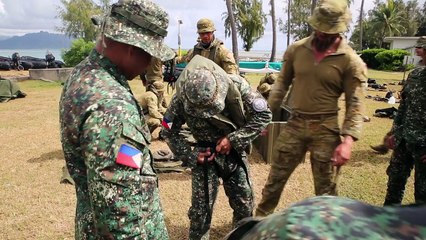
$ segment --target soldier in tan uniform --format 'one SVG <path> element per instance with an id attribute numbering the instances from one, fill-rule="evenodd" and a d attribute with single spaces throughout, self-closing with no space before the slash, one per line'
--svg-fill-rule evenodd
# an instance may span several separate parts
<path id="1" fill-rule="evenodd" d="M 159 81 L 155 81 L 147 86 L 147 90 L 142 96 L 140 100 L 140 104 L 144 112 L 146 122 L 151 133 L 152 134 L 155 129 L 161 126 L 161 122 L 163 118 L 163 115 L 167 109 L 162 106 L 162 104 L 164 97 L 165 86 L 163 82 Z"/>
<path id="2" fill-rule="evenodd" d="M 149 86 L 153 83 L 157 81 L 163 82 L 163 65 L 162 61 L 158 58 L 153 57 L 151 60 L 150 64 L 146 70 L 145 77 L 147 86 Z"/>
<path id="3" fill-rule="evenodd" d="M 366 79 L 366 66 L 340 33 L 345 32 L 350 22 L 351 16 L 346 1 L 336 0 L 322 0 L 308 21 L 315 31 L 311 36 L 296 42 L 289 47 L 284 56 L 284 63 L 279 76 L 272 89 L 268 100 L 272 111 L 278 110 L 291 85 L 292 92 L 287 102 L 292 110 L 290 118 L 275 143 L 269 176 L 262 192 L 262 198 L 256 210 L 256 216 L 263 216 L 271 214 L 277 205 L 286 182 L 297 166 L 304 161 L 306 152 L 310 151 L 310 159 L 314 180 L 315 195 L 337 195 L 333 166 L 340 166 L 344 164 L 350 159 L 353 142 L 359 138 L 362 124 L 362 116 L 361 112 L 363 95 L 362 84 Z M 344 93 L 346 104 L 344 121 L 341 130 L 338 123 L 338 99 Z"/>
<path id="4" fill-rule="evenodd" d="M 193 49 L 189 50 L 187 54 L 183 56 L 175 58 L 177 63 L 188 62 L 196 55 L 200 55 L 204 57 L 208 58 L 213 61 L 217 64 L 229 74 L 239 74 L 239 68 L 236 62 L 232 53 L 224 46 L 222 41 L 216 38 L 213 31 L 216 31 L 213 21 L 209 19 L 203 18 L 197 22 L 197 32 L 199 35 L 199 42 L 195 45 Z"/>

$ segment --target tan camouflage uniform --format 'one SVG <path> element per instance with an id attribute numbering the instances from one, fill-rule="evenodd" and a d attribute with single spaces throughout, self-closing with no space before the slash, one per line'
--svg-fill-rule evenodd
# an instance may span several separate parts
<path id="1" fill-rule="evenodd" d="M 360 137 L 362 118 L 361 112 L 363 95 L 361 83 L 366 80 L 366 67 L 363 62 L 349 46 L 343 38 L 336 51 L 319 62 L 315 60 L 312 47 L 313 35 L 289 46 L 284 56 L 284 63 L 279 76 L 269 96 L 269 103 L 273 113 L 280 107 L 289 88 L 292 87 L 292 93 L 287 101 L 292 110 L 292 115 L 275 142 L 269 176 L 262 192 L 262 198 L 256 210 L 256 216 L 264 216 L 272 213 L 279 202 L 283 189 L 290 176 L 299 164 L 304 161 L 306 152 L 310 151 L 310 159 L 314 181 L 315 195 L 329 194 L 333 195 L 337 194 L 336 184 L 333 178 L 333 164 L 332 160 L 334 151 L 341 143 L 341 135 L 349 135 L 355 140 Z M 340 131 L 338 121 L 338 102 L 341 94 L 345 94 L 346 108 L 343 125 Z M 347 26 L 346 20 L 342 18 L 341 29 L 333 31 L 338 33 L 343 31 Z M 341 16 L 350 11 L 345 4 L 340 10 Z M 331 1 L 322 1 L 320 7 L 327 3 Z M 332 7 L 336 7 L 332 1 Z"/>
<path id="2" fill-rule="evenodd" d="M 135 99 L 125 76 L 112 61 L 94 49 L 87 58 L 75 67 L 64 86 L 59 106 L 60 112 L 61 141 L 68 170 L 75 183 L 77 198 L 75 224 L 75 239 L 169 239 L 160 202 L 157 178 L 152 166 L 151 154 L 148 148 L 150 141 L 150 134 L 143 117 L 142 110 Z M 112 5 L 111 12 L 106 18 L 102 34 L 110 40 L 142 49 L 153 56 L 166 60 L 174 57 L 173 51 L 162 43 L 163 39 L 167 34 L 168 16 L 159 6 L 147 0 L 135 0 L 129 1 L 121 0 Z M 122 149 L 130 149 L 133 156 L 129 162 L 135 162 L 135 166 L 124 165 L 121 157 Z"/>
<path id="3" fill-rule="evenodd" d="M 253 205 L 253 192 L 250 181 L 247 160 L 246 149 L 271 120 L 272 115 L 263 97 L 257 92 L 252 90 L 247 81 L 237 75 L 228 75 L 213 62 L 200 56 L 195 56 L 182 73 L 186 78 L 182 80 L 181 85 L 174 96 L 164 117 L 163 127 L 162 131 L 169 146 L 173 147 L 178 154 L 185 155 L 189 158 L 189 165 L 192 169 L 192 202 L 188 214 L 190 220 L 189 239 L 208 239 L 212 212 L 218 191 L 220 177 L 223 181 L 223 186 L 233 212 L 233 224 L 244 218 L 252 215 Z M 199 152 L 204 152 L 206 148 L 215 149 L 218 140 L 226 136 L 230 140 L 232 149 L 229 155 L 221 154 L 217 152 L 213 162 L 198 164 L 196 159 Z M 179 133 L 184 123 L 186 123 L 197 142 L 193 150 Z M 238 108 L 233 107 L 237 105 L 244 108 L 246 118 L 240 123 L 240 119 L 236 118 Z M 216 69 L 201 67 L 204 63 Z M 239 99 L 232 96 L 239 95 Z"/>
<path id="4" fill-rule="evenodd" d="M 144 112 L 146 122 L 151 133 L 157 128 L 161 126 L 161 122 L 163 118 L 163 115 L 167 109 L 162 106 L 163 99 L 163 95 L 165 90 L 165 87 L 163 83 L 159 81 L 155 81 L 155 82 L 147 86 L 148 90 L 144 93 L 142 95 L 140 100 L 140 104 Z"/>

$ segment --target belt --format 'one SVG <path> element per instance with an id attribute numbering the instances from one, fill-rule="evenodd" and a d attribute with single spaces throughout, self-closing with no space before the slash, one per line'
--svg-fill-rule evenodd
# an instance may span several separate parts
<path id="1" fill-rule="evenodd" d="M 307 120 L 322 120 L 330 117 L 334 117 L 337 116 L 337 113 L 333 113 L 319 114 L 306 114 L 295 112 L 293 112 L 292 115 L 294 117 L 301 118 Z"/>

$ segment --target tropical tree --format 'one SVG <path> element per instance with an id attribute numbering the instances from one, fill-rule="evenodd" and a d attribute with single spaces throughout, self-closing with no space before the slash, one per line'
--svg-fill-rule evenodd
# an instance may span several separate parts
<path id="1" fill-rule="evenodd" d="M 359 30 L 359 50 L 362 50 L 363 48 L 363 30 L 364 14 L 364 0 L 361 1 L 360 13 L 358 25 L 360 29 Z"/>
<path id="2" fill-rule="evenodd" d="M 286 12 L 291 13 L 285 23 L 281 19 L 279 22 L 279 27 L 280 31 L 284 32 L 287 36 L 291 35 L 294 40 L 299 40 L 310 35 L 309 25 L 306 20 L 310 17 L 311 13 L 311 9 L 310 8 L 311 4 L 311 0 L 287 0 L 287 6 L 283 8 Z"/>
<path id="3" fill-rule="evenodd" d="M 374 31 L 380 32 L 380 36 L 379 41 L 379 47 L 382 47 L 383 43 L 384 37 L 390 36 L 394 36 L 395 34 L 400 35 L 404 30 L 403 22 L 406 20 L 403 17 L 403 13 L 398 8 L 394 0 L 387 0 L 386 3 L 379 3 L 378 6 L 371 10 L 371 26 Z"/>
<path id="4" fill-rule="evenodd" d="M 232 0 L 226 0 L 226 4 L 228 13 L 227 15 L 229 19 L 228 22 L 229 20 L 230 29 L 226 29 L 228 30 L 228 37 L 229 35 L 229 31 L 232 37 L 232 49 L 234 57 L 234 58 L 237 62 L 239 61 L 238 48 L 237 33 L 236 24 L 234 16 L 233 6 L 232 4 Z"/>
<path id="5" fill-rule="evenodd" d="M 276 41 L 277 37 L 276 26 L 277 25 L 275 11 L 275 2 L 274 0 L 270 0 L 270 5 L 271 7 L 270 12 L 272 24 L 272 42 L 271 55 L 269 60 L 270 62 L 274 62 L 275 61 L 276 49 Z"/>
<path id="6" fill-rule="evenodd" d="M 423 14 L 420 19 L 419 26 L 418 30 L 417 31 L 415 36 L 426 36 L 426 15 Z M 422 8 L 421 12 L 424 13 L 426 12 L 426 1 L 425 1 Z"/>
<path id="7" fill-rule="evenodd" d="M 253 44 L 263 36 L 265 30 L 264 26 L 267 21 L 266 16 L 262 10 L 262 1 L 258 0 L 234 0 L 232 2 L 234 18 L 235 18 L 237 32 L 243 41 L 243 48 L 248 52 L 253 46 Z M 223 13 L 223 19 L 225 19 L 225 35 L 229 37 L 230 31 L 230 18 L 228 13 Z"/>
<path id="8" fill-rule="evenodd" d="M 110 0 L 102 0 L 100 6 L 90 0 L 60 0 L 62 7 L 58 5 L 58 13 L 57 18 L 61 18 L 63 26 L 56 28 L 61 32 L 65 33 L 67 36 L 75 38 L 82 38 L 87 41 L 91 41 L 96 39 L 97 35 L 97 28 L 93 24 L 91 20 L 91 16 L 102 14 L 103 10 L 109 5 Z"/>

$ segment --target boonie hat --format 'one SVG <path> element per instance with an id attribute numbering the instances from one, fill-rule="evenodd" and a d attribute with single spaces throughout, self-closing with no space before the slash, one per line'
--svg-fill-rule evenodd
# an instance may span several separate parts
<path id="1" fill-rule="evenodd" d="M 426 36 L 421 36 L 419 39 L 418 38 L 414 47 L 418 48 L 422 48 L 426 49 Z"/>
<path id="2" fill-rule="evenodd" d="M 335 34 L 344 32 L 348 30 L 348 27 L 351 20 L 351 14 L 349 9 L 347 5 L 347 0 L 322 0 L 319 4 L 315 9 L 312 16 L 308 19 L 308 23 L 316 30 L 324 33 L 331 34 Z"/>
<path id="3" fill-rule="evenodd" d="M 200 118 L 209 118 L 221 112 L 225 107 L 225 99 L 228 92 L 229 84 L 229 79 L 226 74 L 219 71 L 207 69 L 203 67 L 199 67 L 188 73 L 188 77 L 182 85 L 181 99 L 183 103 L 185 112 L 190 115 Z"/>
<path id="4" fill-rule="evenodd" d="M 201 18 L 197 23 L 197 33 L 201 33 L 212 32 L 216 31 L 214 24 L 212 20 L 205 18 Z"/>
<path id="5" fill-rule="evenodd" d="M 167 35 L 168 19 L 168 14 L 156 4 L 148 0 L 120 0 L 111 6 L 111 12 L 106 16 L 103 28 L 103 34 L 107 37 L 113 40 L 140 48 L 147 52 L 152 56 L 159 58 L 163 61 L 171 59 L 176 55 L 173 50 L 164 44 L 164 39 Z"/>
<path id="6" fill-rule="evenodd" d="M 264 94 L 270 91 L 271 89 L 271 85 L 267 83 L 264 83 L 262 84 L 257 88 L 260 93 L 263 94 Z"/>

